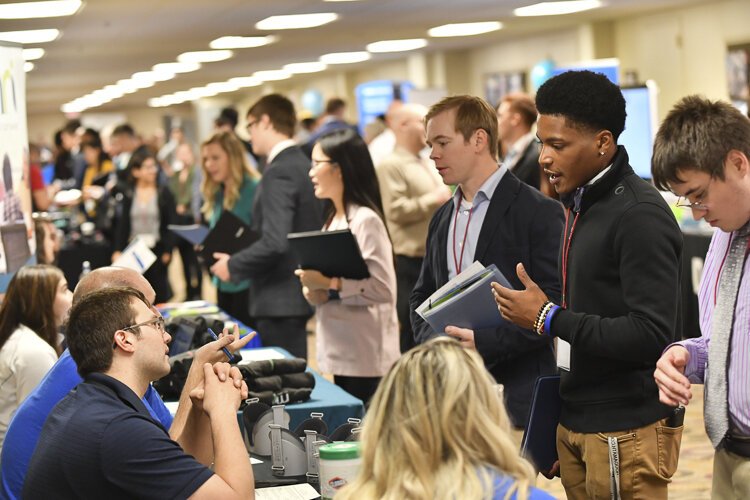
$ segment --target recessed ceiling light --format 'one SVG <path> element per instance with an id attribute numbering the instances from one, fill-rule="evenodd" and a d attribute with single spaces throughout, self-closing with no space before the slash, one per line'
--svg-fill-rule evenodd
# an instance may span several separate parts
<path id="1" fill-rule="evenodd" d="M 144 80 L 124 79 L 116 82 L 116 85 L 121 88 L 127 93 L 131 93 L 136 91 L 140 89 L 147 88 L 154 86 L 155 82 L 150 80 Z"/>
<path id="2" fill-rule="evenodd" d="M 328 64 L 344 64 L 355 63 L 365 61 L 371 59 L 371 53 L 364 51 L 360 51 L 358 52 L 349 52 L 331 53 L 323 55 L 319 58 L 320 62 Z"/>
<path id="3" fill-rule="evenodd" d="M 193 62 L 204 63 L 222 61 L 231 58 L 234 53 L 230 50 L 211 50 L 209 51 L 201 51 L 185 52 L 177 57 L 177 62 Z"/>
<path id="4" fill-rule="evenodd" d="M 270 35 L 268 36 L 226 36 L 218 38 L 210 42 L 209 47 L 212 49 L 233 49 L 252 48 L 264 46 L 276 42 L 278 37 Z"/>
<path id="5" fill-rule="evenodd" d="M 514 15 L 520 17 L 547 16 L 569 14 L 597 8 L 601 6 L 601 0 L 568 0 L 566 1 L 543 2 L 523 7 L 514 9 Z"/>
<path id="6" fill-rule="evenodd" d="M 311 62 L 293 63 L 283 66 L 283 69 L 293 74 L 313 73 L 323 71 L 328 68 L 325 63 L 314 61 L 316 62 Z"/>
<path id="7" fill-rule="evenodd" d="M 24 61 L 30 61 L 39 59 L 44 56 L 45 50 L 42 48 L 27 48 L 22 50 Z"/>
<path id="8" fill-rule="evenodd" d="M 82 0 L 52 0 L 48 1 L 28 2 L 4 4 L 0 5 L 0 19 L 21 19 L 42 18 L 68 16 L 74 14 L 78 11 L 82 4 Z"/>
<path id="9" fill-rule="evenodd" d="M 233 92 L 239 90 L 240 86 L 234 83 L 224 81 L 226 82 L 215 82 L 207 84 L 205 88 L 209 90 L 214 90 L 220 93 L 229 92 Z"/>
<path id="10" fill-rule="evenodd" d="M 69 102 L 70 103 L 63 104 L 60 109 L 64 113 L 79 113 L 85 110 L 86 108 L 77 103 Z"/>
<path id="11" fill-rule="evenodd" d="M 424 39 L 405 39 L 403 40 L 388 40 L 371 43 L 366 46 L 367 51 L 374 53 L 381 53 L 398 52 L 414 50 L 422 48 L 427 45 L 427 41 Z"/>
<path id="12" fill-rule="evenodd" d="M 51 42 L 59 36 L 60 31 L 56 29 L 41 29 L 37 30 L 11 31 L 4 32 L 0 32 L 0 41 L 12 42 L 22 44 L 30 44 Z"/>
<path id="13" fill-rule="evenodd" d="M 34 67 L 34 63 L 26 61 L 24 64 L 24 70 L 25 72 L 29 72 L 33 70 L 35 66 Z"/>
<path id="14" fill-rule="evenodd" d="M 146 81 L 157 82 L 166 81 L 175 77 L 175 73 L 171 72 L 161 71 L 145 71 L 134 73 L 131 77 L 132 80 L 141 81 Z"/>
<path id="15" fill-rule="evenodd" d="M 152 98 L 147 101 L 148 106 L 151 107 L 164 107 L 168 105 L 169 104 L 165 103 L 163 98 L 161 97 L 157 97 L 159 98 Z"/>
<path id="16" fill-rule="evenodd" d="M 161 72 L 174 73 L 186 73 L 196 71 L 201 68 L 201 64 L 197 62 L 172 62 L 168 63 L 162 63 L 154 65 L 152 68 L 153 71 Z"/>
<path id="17" fill-rule="evenodd" d="M 238 85 L 242 88 L 252 87 L 261 85 L 264 82 L 257 77 L 250 76 L 246 77 L 237 77 L 227 80 L 231 83 Z"/>
<path id="18" fill-rule="evenodd" d="M 502 29 L 503 25 L 499 22 L 473 22 L 469 23 L 459 23 L 442 25 L 428 30 L 428 35 L 432 37 L 449 37 L 470 36 L 482 34 Z"/>
<path id="19" fill-rule="evenodd" d="M 338 14 L 332 13 L 316 13 L 312 14 L 287 15 L 277 16 L 271 16 L 256 23 L 255 28 L 261 30 L 273 30 L 296 29 L 311 28 L 325 25 L 338 19 Z"/>
<path id="20" fill-rule="evenodd" d="M 265 70 L 263 71 L 256 71 L 252 76 L 257 78 L 263 81 L 275 81 L 287 79 L 293 75 L 289 71 L 283 70 Z"/>
<path id="21" fill-rule="evenodd" d="M 206 97 L 211 97 L 216 95 L 219 93 L 215 90 L 209 89 L 205 87 L 195 87 L 188 90 L 189 91 L 184 91 L 187 98 L 186 100 L 195 100 Z"/>

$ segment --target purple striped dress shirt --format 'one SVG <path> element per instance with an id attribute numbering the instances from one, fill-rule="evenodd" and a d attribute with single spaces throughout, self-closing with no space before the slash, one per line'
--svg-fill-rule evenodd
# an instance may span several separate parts
<path id="1" fill-rule="evenodd" d="M 733 330 L 729 352 L 728 387 L 729 413 L 734 428 L 743 436 L 750 436 L 750 261 L 746 254 L 742 277 L 735 307 Z M 691 357 L 684 373 L 692 382 L 703 383 L 708 360 L 708 350 L 710 342 L 712 317 L 716 302 L 717 285 L 733 234 L 717 230 L 714 234 L 705 259 L 699 292 L 699 320 L 702 337 L 686 340 L 676 343 L 687 348 Z M 721 367 L 708 367 L 712 370 L 725 369 Z"/>

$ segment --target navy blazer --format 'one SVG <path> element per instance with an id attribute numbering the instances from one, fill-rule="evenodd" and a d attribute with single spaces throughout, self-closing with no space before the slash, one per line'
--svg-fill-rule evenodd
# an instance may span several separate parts
<path id="1" fill-rule="evenodd" d="M 249 299 L 249 312 L 252 317 L 288 317 L 311 316 L 313 310 L 304 298 L 299 280 L 293 273 L 298 264 L 291 253 L 287 238 L 287 233 L 320 230 L 323 224 L 321 203 L 315 198 L 312 183 L 309 177 L 310 161 L 297 146 L 293 146 L 283 150 L 266 166 L 256 192 L 253 204 L 252 229 L 261 235 L 260 239 L 245 249 L 233 255 L 228 262 L 233 283 L 250 278 Z"/>
<path id="2" fill-rule="evenodd" d="M 552 302 L 559 303 L 560 289 L 558 270 L 558 256 L 564 219 L 562 205 L 523 183 L 510 172 L 506 172 L 494 192 L 481 228 L 473 261 L 479 261 L 486 266 L 494 263 L 517 290 L 523 288 L 516 274 L 516 264 L 522 262 L 529 276 L 542 288 Z M 500 327 L 475 330 L 475 344 L 487 367 L 498 383 L 504 384 L 504 397 L 511 421 L 515 427 L 524 427 L 527 419 L 534 384 L 537 377 L 557 372 L 551 338 L 508 323 Z M 438 334 L 414 311 L 420 304 L 448 281 L 447 245 L 450 222 L 454 209 L 453 201 L 449 200 L 434 215 L 429 226 L 426 253 L 419 278 L 410 298 L 411 320 L 416 342 L 421 343 Z"/>

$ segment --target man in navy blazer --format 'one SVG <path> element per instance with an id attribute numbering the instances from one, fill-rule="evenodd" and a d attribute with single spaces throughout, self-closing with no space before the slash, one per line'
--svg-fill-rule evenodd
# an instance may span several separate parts
<path id="1" fill-rule="evenodd" d="M 210 271 L 222 280 L 238 282 L 250 278 L 249 299 L 249 312 L 264 345 L 281 347 L 298 357 L 307 358 L 306 324 L 313 311 L 302 294 L 298 279 L 294 274 L 297 264 L 290 251 L 287 233 L 320 230 L 323 224 L 321 205 L 315 197 L 309 175 L 310 161 L 291 138 L 296 124 L 296 114 L 292 101 L 278 94 L 271 94 L 263 97 L 250 107 L 247 117 L 247 129 L 252 137 L 254 151 L 266 157 L 267 163 L 253 202 L 252 229 L 261 235 L 259 240 L 234 255 L 215 253 L 216 262 Z"/>
<path id="2" fill-rule="evenodd" d="M 426 116 L 428 144 L 431 148 L 431 156 L 445 184 L 457 186 L 454 196 L 436 212 L 430 223 L 425 257 L 419 279 L 411 295 L 411 320 L 416 342 L 421 343 L 436 335 L 445 334 L 457 338 L 465 348 L 476 349 L 483 358 L 488 369 L 498 382 L 504 384 L 504 398 L 513 426 L 523 428 L 527 420 L 534 383 L 538 376 L 553 374 L 556 370 L 552 342 L 545 337 L 507 322 L 496 328 L 474 330 L 449 325 L 444 332 L 435 332 L 414 310 L 434 292 L 476 260 L 487 266 L 494 263 L 515 288 L 523 288 L 516 269 L 520 262 L 519 272 L 528 273 L 549 296 L 559 297 L 560 290 L 557 261 L 563 224 L 562 205 L 525 184 L 497 162 L 497 120 L 494 109 L 482 99 L 471 96 L 455 96 L 446 98 L 434 105 Z"/>

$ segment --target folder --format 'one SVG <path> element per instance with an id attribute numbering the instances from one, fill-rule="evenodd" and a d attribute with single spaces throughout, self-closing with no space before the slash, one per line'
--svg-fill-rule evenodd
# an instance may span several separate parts
<path id="1" fill-rule="evenodd" d="M 495 302 L 490 283 L 494 281 L 499 283 L 508 288 L 514 288 L 494 264 L 487 267 L 476 261 L 467 269 L 455 277 L 434 293 L 415 310 L 432 328 L 436 333 L 444 333 L 446 326 L 454 326 L 473 329 L 490 328 L 500 326 L 507 322 L 502 317 Z"/>
<path id="2" fill-rule="evenodd" d="M 194 245 L 199 245 L 203 243 L 210 231 L 208 227 L 202 224 L 182 225 L 170 224 L 166 227 L 174 233 Z"/>
<path id="3" fill-rule="evenodd" d="M 559 394 L 560 376 L 543 376 L 538 378 L 534 387 L 528 422 L 523 436 L 521 448 L 521 455 L 532 463 L 538 471 L 549 471 L 558 457 L 556 446 L 556 436 L 560 415 L 562 402 Z"/>
<path id="4" fill-rule="evenodd" d="M 299 268 L 316 270 L 329 277 L 338 277 L 358 280 L 368 278 L 370 274 L 359 247 L 353 235 L 349 229 L 333 231 L 316 231 L 293 233 L 287 235 L 291 250 L 297 261 Z"/>
<path id="5" fill-rule="evenodd" d="M 209 266 L 214 264 L 213 252 L 232 254 L 236 253 L 248 247 L 260 238 L 259 234 L 254 231 L 238 217 L 231 212 L 224 210 L 214 226 L 210 229 L 203 225 L 196 224 L 190 225 L 168 225 L 168 229 L 189 242 L 200 247 L 200 254 Z"/>

